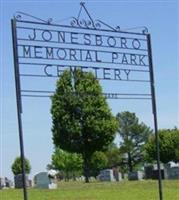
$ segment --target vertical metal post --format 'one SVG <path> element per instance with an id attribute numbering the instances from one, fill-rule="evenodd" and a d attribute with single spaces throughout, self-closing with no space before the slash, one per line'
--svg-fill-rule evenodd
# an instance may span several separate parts
<path id="1" fill-rule="evenodd" d="M 147 40 L 148 52 L 150 76 L 151 91 L 152 99 L 152 106 L 154 122 L 155 140 L 156 146 L 157 158 L 158 176 L 159 194 L 159 196 L 160 200 L 163 200 L 162 181 L 161 171 L 160 164 L 160 153 L 159 138 L 158 131 L 157 114 L 156 103 L 155 90 L 154 77 L 153 66 L 152 55 L 151 38 L 150 34 L 147 34 Z"/>
<path id="2" fill-rule="evenodd" d="M 25 161 L 24 150 L 23 137 L 22 120 L 21 116 L 22 112 L 21 96 L 20 92 L 21 93 L 20 83 L 19 70 L 18 56 L 17 39 L 16 23 L 16 19 L 12 19 L 11 22 L 12 36 L 13 42 L 13 46 L 14 64 L 15 84 L 16 92 L 17 113 L 18 123 L 19 136 L 20 148 L 20 149 L 22 169 L 22 173 L 23 187 L 24 200 L 26 200 L 28 199 L 27 196 L 26 179 L 25 168 Z"/>

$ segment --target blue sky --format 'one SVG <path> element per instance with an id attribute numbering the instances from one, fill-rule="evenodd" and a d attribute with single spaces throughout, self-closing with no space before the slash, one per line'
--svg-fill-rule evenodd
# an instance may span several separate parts
<path id="1" fill-rule="evenodd" d="M 177 1 L 150 1 L 146 0 L 140 1 L 94 1 L 90 0 L 86 2 L 87 8 L 94 19 L 100 19 L 114 27 L 119 26 L 123 29 L 139 26 L 147 26 L 152 36 L 153 57 L 156 87 L 156 93 L 158 117 L 158 122 L 159 128 L 172 128 L 179 124 L 178 89 L 178 69 L 179 65 L 178 58 L 178 5 Z M 43 19 L 53 18 L 56 21 L 73 16 L 77 16 L 80 6 L 78 1 L 15 1 L 1 0 L 1 47 L 0 51 L 1 59 L 1 134 L 1 163 L 0 176 L 5 176 L 12 177 L 10 166 L 15 157 L 19 154 L 19 147 L 15 93 L 13 63 L 13 58 L 11 32 L 10 20 L 17 10 L 28 13 Z M 49 99 L 33 99 L 23 98 L 23 125 L 24 135 L 25 155 L 31 161 L 32 167 L 32 171 L 31 176 L 40 171 L 44 171 L 50 160 L 53 149 L 51 129 L 51 117 L 49 112 L 51 103 Z M 153 128 L 151 104 L 150 101 L 108 100 L 110 106 L 114 114 L 123 111 L 128 110 L 136 113 L 140 120 Z M 135 91 L 135 85 L 129 85 L 119 82 L 101 82 L 104 90 L 108 92 L 112 90 L 118 91 L 118 89 L 125 91 L 130 88 Z M 32 85 L 33 83 L 29 81 L 24 81 L 26 85 Z"/>

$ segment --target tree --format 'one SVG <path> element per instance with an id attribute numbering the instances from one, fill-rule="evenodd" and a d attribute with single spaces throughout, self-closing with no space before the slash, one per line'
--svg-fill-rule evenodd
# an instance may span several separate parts
<path id="1" fill-rule="evenodd" d="M 69 180 L 70 176 L 73 176 L 74 179 L 78 173 L 79 175 L 82 170 L 82 165 L 83 163 L 81 155 L 74 153 L 70 153 L 59 148 L 56 148 L 52 156 L 52 168 L 57 169 L 60 171 L 63 171 L 65 174 L 65 179 L 68 180 Z"/>
<path id="2" fill-rule="evenodd" d="M 84 161 L 84 171 L 85 181 L 89 183 L 89 167 L 92 154 L 96 151 L 100 151 L 104 150 L 113 139 L 118 127 L 118 123 L 116 119 L 112 114 L 109 108 L 105 98 L 102 93 L 102 88 L 97 80 L 92 73 L 85 73 L 78 69 L 73 72 L 65 71 L 61 76 L 57 83 L 56 89 L 55 93 L 52 98 L 52 105 L 51 109 L 53 126 L 52 129 L 53 135 L 53 139 L 55 146 L 63 149 L 70 152 L 81 153 Z"/>
<path id="3" fill-rule="evenodd" d="M 121 137 L 122 141 L 120 145 L 120 150 L 125 156 L 126 154 L 128 169 L 131 173 L 132 172 L 136 166 L 141 163 L 144 157 L 143 151 L 144 145 L 148 139 L 152 131 L 143 123 L 139 123 L 139 119 L 136 117 L 135 113 L 131 113 L 126 111 L 126 112 L 119 113 L 117 114 L 117 118 L 119 122 L 119 128 L 118 132 Z"/>
<path id="4" fill-rule="evenodd" d="M 90 168 L 90 174 L 93 176 L 97 177 L 97 175 L 99 175 L 100 170 L 104 169 L 107 165 L 107 161 L 108 161 L 106 156 L 105 153 L 99 151 L 95 151 L 97 152 L 94 152 L 91 159 Z"/>
<path id="5" fill-rule="evenodd" d="M 179 130 L 177 129 L 162 129 L 164 130 L 159 130 L 159 136 L 160 154 L 160 159 L 163 163 L 167 163 L 171 161 L 175 162 L 179 162 Z M 149 140 L 145 146 L 145 157 L 148 162 L 152 162 L 156 160 L 157 160 L 156 155 L 156 148 L 155 137 L 156 136 L 152 135 Z"/>
<path id="6" fill-rule="evenodd" d="M 21 157 L 16 157 L 16 158 L 13 163 L 11 167 L 12 171 L 14 175 L 22 174 L 22 166 Z M 29 160 L 25 158 L 25 170 L 26 174 L 29 174 L 31 170 L 31 168 Z"/>
<path id="7" fill-rule="evenodd" d="M 105 152 L 105 154 L 107 158 L 108 162 L 107 163 L 107 167 L 110 168 L 116 166 L 118 166 L 122 164 L 122 156 L 120 150 L 116 145 L 117 144 L 112 143 Z"/>

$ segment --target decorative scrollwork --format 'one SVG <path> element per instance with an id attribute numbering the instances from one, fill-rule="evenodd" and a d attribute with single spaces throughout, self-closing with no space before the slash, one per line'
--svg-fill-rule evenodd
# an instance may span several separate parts
<path id="1" fill-rule="evenodd" d="M 72 27 L 78 27 L 78 22 L 77 18 L 73 17 L 72 18 L 70 24 Z"/>
<path id="2" fill-rule="evenodd" d="M 100 29 L 101 27 L 101 26 L 100 22 L 96 20 L 94 23 L 95 30 L 96 29 Z"/>
<path id="3" fill-rule="evenodd" d="M 80 27 L 84 28 L 88 28 L 87 25 L 87 21 L 83 19 L 79 20 L 78 19 L 78 23 Z"/>
<path id="4" fill-rule="evenodd" d="M 117 30 L 118 32 L 122 30 L 121 29 L 120 26 L 117 26 L 116 28 L 116 32 Z"/>
<path id="5" fill-rule="evenodd" d="M 74 17 L 72 17 L 70 24 L 71 26 L 75 27 L 86 28 L 90 29 L 91 28 L 95 29 L 94 23 L 90 20 L 80 19 L 78 19 Z"/>
<path id="6" fill-rule="evenodd" d="M 22 18 L 22 15 L 20 13 L 16 12 L 14 15 L 14 19 L 19 20 L 23 19 Z"/>
<path id="7" fill-rule="evenodd" d="M 47 20 L 48 24 L 52 24 L 53 20 L 54 19 L 50 18 Z"/>
<path id="8" fill-rule="evenodd" d="M 100 30 L 110 30 L 118 32 L 123 31 L 134 30 L 138 29 L 142 31 L 143 34 L 147 34 L 148 32 L 148 31 L 147 27 L 143 26 L 130 28 L 129 29 L 121 30 L 120 26 L 118 26 L 115 28 L 104 22 L 100 20 L 93 20 L 86 7 L 84 2 L 80 3 L 81 6 L 80 11 L 77 18 L 75 17 L 71 17 L 70 24 L 72 27 L 76 27 L 89 29 Z M 23 12 L 16 12 L 14 16 L 14 19 L 18 20 L 16 21 L 21 21 L 25 18 L 28 22 L 29 18 L 38 21 L 36 22 L 44 23 L 49 25 L 54 24 L 56 24 L 53 20 L 52 18 L 45 20 Z M 81 18 L 81 12 L 83 8 L 88 17 L 87 19 Z"/>
<path id="9" fill-rule="evenodd" d="M 48 21 L 42 19 L 29 14 L 22 12 L 16 12 L 14 16 L 14 17 L 18 22 L 18 20 L 22 20 L 24 18 L 22 17 L 27 18 L 27 17 L 30 18 L 37 20 L 38 22 L 49 23 Z"/>
<path id="10" fill-rule="evenodd" d="M 146 27 L 145 26 L 142 32 L 143 34 L 147 34 L 148 32 L 148 28 Z"/>

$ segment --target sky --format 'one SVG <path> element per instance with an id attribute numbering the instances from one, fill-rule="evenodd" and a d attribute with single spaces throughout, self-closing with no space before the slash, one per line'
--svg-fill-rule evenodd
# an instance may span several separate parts
<path id="1" fill-rule="evenodd" d="M 178 85 L 179 85 L 178 38 L 178 0 L 152 1 L 147 0 L 139 1 L 108 1 L 87 0 L 86 6 L 93 19 L 100 19 L 113 27 L 120 26 L 122 31 L 135 27 L 146 26 L 151 34 L 152 40 L 153 62 L 154 66 L 156 95 L 158 123 L 159 128 L 172 128 L 179 125 L 179 90 Z M 32 1 L 1 0 L 0 24 L 1 28 L 0 68 L 1 80 L 0 84 L 1 104 L 1 117 L 0 115 L 1 132 L 0 149 L 1 153 L 0 176 L 6 176 L 12 179 L 11 165 L 15 157 L 19 155 L 19 144 L 17 118 L 13 58 L 11 27 L 10 21 L 18 10 L 46 20 L 52 18 L 57 21 L 73 16 L 77 16 L 80 6 L 78 0 L 70 1 Z M 25 152 L 25 156 L 30 160 L 32 167 L 31 177 L 38 172 L 46 170 L 46 165 L 50 162 L 53 149 L 53 145 L 51 129 L 51 120 L 50 109 L 51 103 L 48 98 L 23 98 L 23 115 L 22 113 Z M 131 100 L 108 100 L 109 105 L 114 115 L 120 112 L 128 110 L 135 113 L 141 120 L 153 129 L 153 119 L 151 105 L 151 101 Z M 134 84 L 109 81 L 102 81 L 103 92 L 125 92 L 132 91 L 137 93 L 139 89 L 146 92 L 150 87 L 143 84 L 138 87 Z M 46 88 L 50 87 L 48 82 L 41 83 L 30 79 L 26 79 L 21 81 L 22 87 L 26 86 L 30 88 L 32 86 L 36 88 L 41 84 Z M 132 31 L 140 31 L 140 29 L 135 29 Z M 116 143 L 120 142 L 117 138 Z"/>

